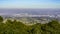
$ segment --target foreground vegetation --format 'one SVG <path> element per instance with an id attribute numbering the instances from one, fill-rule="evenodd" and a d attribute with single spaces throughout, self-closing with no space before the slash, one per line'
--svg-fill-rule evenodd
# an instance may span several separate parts
<path id="1" fill-rule="evenodd" d="M 26 25 L 21 22 L 14 20 L 15 21 L 7 20 L 6 23 L 3 23 L 3 19 L 0 15 L 0 34 L 60 34 L 60 25 L 58 21 L 57 20 L 53 20 L 50 22 L 45 24 L 41 24 L 39 23 L 29 26 L 30 25 Z"/>

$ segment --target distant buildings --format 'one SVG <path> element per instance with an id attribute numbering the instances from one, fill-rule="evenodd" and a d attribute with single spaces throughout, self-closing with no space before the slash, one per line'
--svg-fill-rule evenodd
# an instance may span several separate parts
<path id="1" fill-rule="evenodd" d="M 60 15 L 34 15 L 26 13 L 23 13 L 19 14 L 15 14 L 12 16 L 17 17 L 51 17 L 55 18 L 60 17 Z"/>

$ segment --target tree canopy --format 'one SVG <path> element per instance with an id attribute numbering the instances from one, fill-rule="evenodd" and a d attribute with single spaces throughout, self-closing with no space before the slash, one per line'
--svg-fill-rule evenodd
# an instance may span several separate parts
<path id="1" fill-rule="evenodd" d="M 0 34 L 60 34 L 60 25 L 58 21 L 56 20 L 52 20 L 51 22 L 44 24 L 39 23 L 29 26 L 31 25 L 26 25 L 21 22 L 14 20 L 15 21 L 7 20 L 6 23 L 2 23 L 0 25 Z M 0 21 L 2 22 L 3 20 L 3 19 L 0 15 Z"/>
<path id="2" fill-rule="evenodd" d="M 4 21 L 3 20 L 3 17 L 0 16 L 0 22 Z"/>

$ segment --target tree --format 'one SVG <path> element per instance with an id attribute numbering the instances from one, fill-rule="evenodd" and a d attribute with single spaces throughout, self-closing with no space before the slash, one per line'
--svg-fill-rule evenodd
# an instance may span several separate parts
<path id="1" fill-rule="evenodd" d="M 3 20 L 3 17 L 0 16 L 0 22 L 4 21 Z"/>

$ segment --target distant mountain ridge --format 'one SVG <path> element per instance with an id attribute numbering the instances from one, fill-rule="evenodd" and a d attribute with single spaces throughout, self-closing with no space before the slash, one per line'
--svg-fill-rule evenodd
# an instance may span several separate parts
<path id="1" fill-rule="evenodd" d="M 8 15 L 19 14 L 23 14 L 21 13 L 25 14 L 36 15 L 60 15 L 60 9 L 0 9 L 0 15 Z"/>

